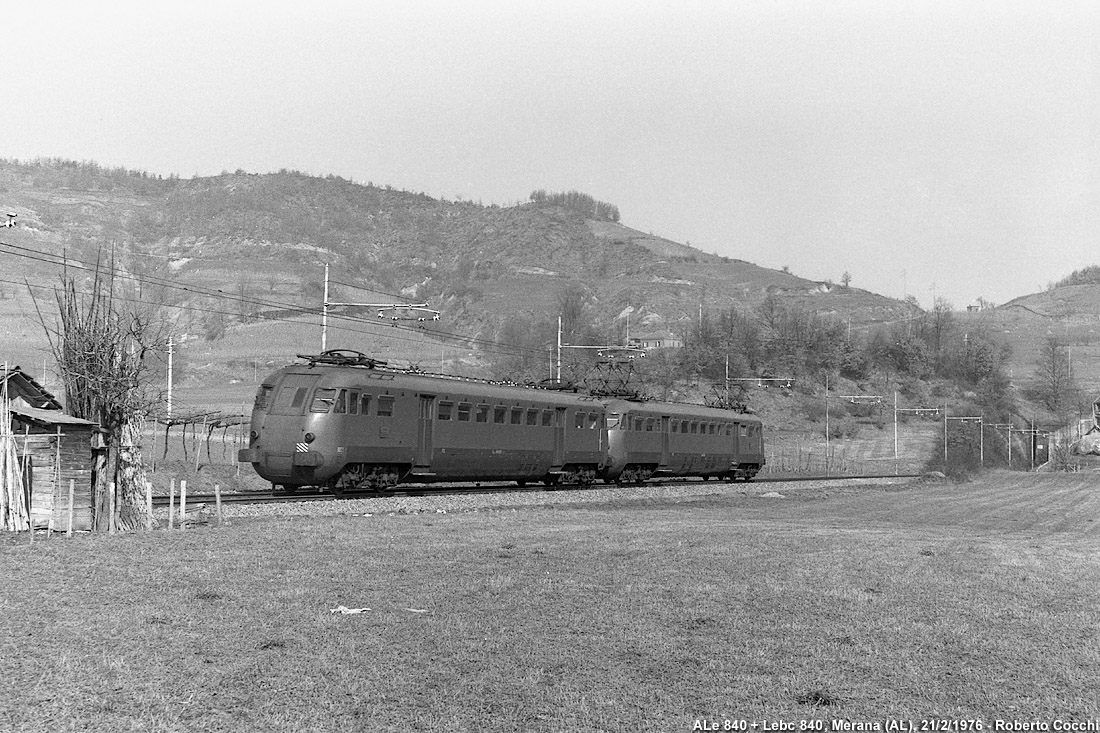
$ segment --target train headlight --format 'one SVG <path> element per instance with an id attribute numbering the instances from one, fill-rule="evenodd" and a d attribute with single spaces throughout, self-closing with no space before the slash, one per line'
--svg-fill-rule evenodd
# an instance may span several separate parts
<path id="1" fill-rule="evenodd" d="M 316 436 L 311 432 L 307 432 L 304 436 L 304 442 L 311 443 L 315 440 Z"/>
<path id="2" fill-rule="evenodd" d="M 258 436 L 259 435 L 257 431 L 253 430 L 251 430 L 249 434 L 251 440 L 255 440 Z"/>

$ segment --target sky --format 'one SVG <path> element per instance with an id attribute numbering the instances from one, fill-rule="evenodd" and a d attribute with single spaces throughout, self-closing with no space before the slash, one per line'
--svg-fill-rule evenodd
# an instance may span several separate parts
<path id="1" fill-rule="evenodd" d="M 1037 291 L 1100 258 L 1100 3 L 1066 0 L 972 1 L 644 0 L 288 2 L 114 0 L 100 3 L 43 1 L 7 5 L 0 19 L 0 158 L 62 157 L 185 177 L 241 170 L 260 173 L 288 169 L 427 193 L 434 197 L 510 205 L 527 199 L 534 189 L 582 191 L 619 207 L 622 224 L 713 252 L 817 280 L 851 278 L 851 285 L 894 297 L 915 296 L 925 308 L 941 297 L 960 308 L 981 298 L 997 304 Z"/>

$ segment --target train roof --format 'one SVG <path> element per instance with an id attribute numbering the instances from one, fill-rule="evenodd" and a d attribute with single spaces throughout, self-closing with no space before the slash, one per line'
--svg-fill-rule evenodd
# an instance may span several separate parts
<path id="1" fill-rule="evenodd" d="M 288 365 L 276 373 L 320 373 L 338 376 L 350 386 L 370 380 L 387 380 L 394 388 L 434 394 L 446 398 L 466 398 L 472 401 L 530 403 L 585 407 L 599 406 L 609 411 L 624 413 L 628 412 L 684 418 L 728 420 L 744 423 L 760 423 L 761 419 L 754 415 L 698 405 L 601 397 L 575 391 L 496 383 L 477 379 L 388 368 L 385 364 L 358 352 L 343 350 L 334 350 L 315 356 L 298 355 L 307 362 Z"/>
<path id="2" fill-rule="evenodd" d="M 604 402 L 607 409 L 612 412 L 625 413 L 629 412 L 634 413 L 657 415 L 666 415 L 670 417 L 723 420 L 730 420 L 743 423 L 758 423 L 762 421 L 755 415 L 699 405 L 680 403 L 652 402 L 637 402 L 617 399 Z"/>
<path id="3" fill-rule="evenodd" d="M 349 385 L 375 383 L 379 380 L 388 382 L 395 388 L 435 394 L 440 397 L 468 398 L 472 401 L 518 402 L 591 407 L 604 407 L 600 400 L 585 393 L 496 383 L 453 376 L 375 368 L 363 366 L 315 363 L 317 364 L 295 364 L 285 367 L 279 371 L 298 374 L 319 373 L 338 376 Z"/>

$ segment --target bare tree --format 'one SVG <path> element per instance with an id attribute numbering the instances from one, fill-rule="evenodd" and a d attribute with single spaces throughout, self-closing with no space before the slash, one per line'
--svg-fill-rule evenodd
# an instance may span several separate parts
<path id="1" fill-rule="evenodd" d="M 110 519 L 108 511 L 110 485 L 115 484 L 117 495 L 118 526 L 124 530 L 151 526 L 153 522 L 146 509 L 144 499 L 147 483 L 139 445 L 142 421 L 160 401 L 160 394 L 150 378 L 154 352 L 163 348 L 163 340 L 149 315 L 125 309 L 115 301 L 113 284 L 97 263 L 89 292 L 78 291 L 76 279 L 67 268 L 63 273 L 61 286 L 56 292 L 58 315 L 53 327 L 38 313 L 63 379 L 67 409 L 74 416 L 97 422 L 106 433 L 107 457 L 106 466 L 98 467 L 95 490 L 95 521 L 97 529 L 105 530 Z"/>
<path id="2" fill-rule="evenodd" d="M 562 335 L 564 343 L 576 344 L 582 339 L 587 325 L 586 316 L 587 294 L 580 284 L 574 283 L 561 290 L 558 294 L 558 304 L 562 322 Z"/>
<path id="3" fill-rule="evenodd" d="M 1068 348 L 1055 336 L 1049 336 L 1042 346 L 1036 365 L 1035 377 L 1038 384 L 1036 394 L 1045 407 L 1064 420 L 1073 406 L 1073 397 L 1076 390 L 1071 370 Z"/>

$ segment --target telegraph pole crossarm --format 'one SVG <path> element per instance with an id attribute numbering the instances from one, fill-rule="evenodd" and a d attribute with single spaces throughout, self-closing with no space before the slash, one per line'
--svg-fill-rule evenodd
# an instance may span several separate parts
<path id="1" fill-rule="evenodd" d="M 321 349 L 322 353 L 327 350 L 327 325 L 329 308 L 336 306 L 367 308 L 378 311 L 377 315 L 379 319 L 389 318 L 396 326 L 396 321 L 414 321 L 422 323 L 429 321 L 439 321 L 442 312 L 429 308 L 427 303 L 373 303 L 351 302 L 335 302 L 329 300 L 329 265 L 325 264 L 322 312 L 322 326 Z M 390 311 L 392 315 L 386 316 L 385 311 Z"/>
<path id="2" fill-rule="evenodd" d="M 757 386 L 767 387 L 769 382 L 782 383 L 785 387 L 790 388 L 795 380 L 789 377 L 780 378 L 770 377 L 749 377 L 745 378 L 729 378 L 728 381 L 733 382 L 740 382 L 757 383 Z"/>
<path id="3" fill-rule="evenodd" d="M 929 414 L 939 415 L 941 408 L 898 408 L 898 395 L 896 391 L 894 393 L 894 453 L 895 475 L 899 475 L 899 444 L 898 415 L 903 413 L 920 415 Z"/>
<path id="4" fill-rule="evenodd" d="M 945 467 L 948 459 L 948 421 L 957 421 L 963 424 L 970 424 L 977 423 L 979 427 L 980 459 L 981 465 L 984 465 L 984 432 L 983 428 L 984 416 L 947 416 L 945 411 L 944 422 L 944 453 Z"/>

